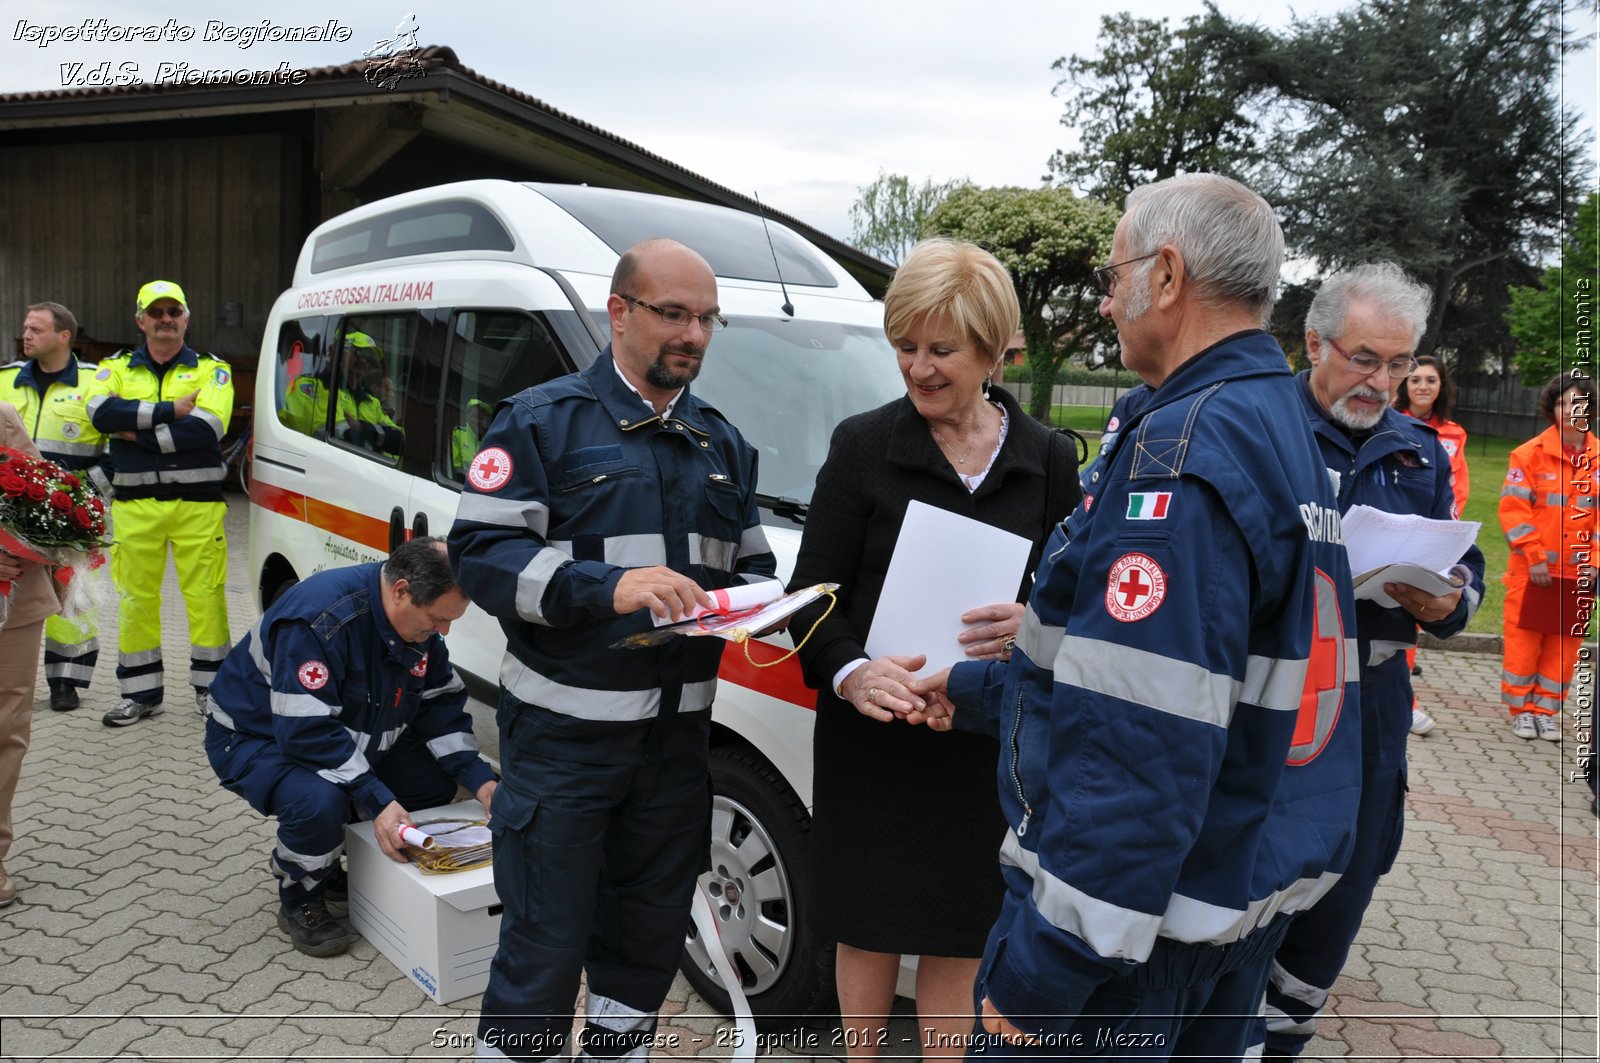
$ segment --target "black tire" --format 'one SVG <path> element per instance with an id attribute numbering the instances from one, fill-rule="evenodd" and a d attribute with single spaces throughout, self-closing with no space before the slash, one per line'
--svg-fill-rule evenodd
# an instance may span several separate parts
<path id="1" fill-rule="evenodd" d="M 697 888 L 706 891 L 726 949 L 760 1028 L 793 1027 L 818 1014 L 835 1014 L 832 943 L 820 938 L 810 917 L 806 891 L 810 875 L 810 815 L 795 793 L 763 758 L 743 746 L 729 745 L 714 748 L 709 756 L 714 796 L 710 871 L 700 877 Z M 690 924 L 681 969 L 693 988 L 714 1008 L 731 1016 L 731 1003 L 696 928 Z"/>
<path id="2" fill-rule="evenodd" d="M 248 500 L 250 493 L 250 487 L 252 474 L 253 452 L 253 441 L 247 437 L 245 441 L 243 451 L 237 458 L 237 478 L 240 488 Z"/>
<path id="3" fill-rule="evenodd" d="M 280 580 L 274 586 L 270 592 L 264 599 L 261 605 L 261 611 L 264 612 L 269 607 L 284 593 L 293 587 L 299 582 L 298 577 L 291 575 Z"/>

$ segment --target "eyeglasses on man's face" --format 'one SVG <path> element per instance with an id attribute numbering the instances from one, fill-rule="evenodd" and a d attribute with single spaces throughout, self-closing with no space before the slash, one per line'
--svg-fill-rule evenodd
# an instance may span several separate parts
<path id="1" fill-rule="evenodd" d="M 1107 298 L 1113 296 L 1118 277 L 1117 270 L 1126 265 L 1152 258 L 1159 254 L 1159 250 L 1150 253 L 1100 267 L 1093 271 L 1094 280 Z"/>
<path id="2" fill-rule="evenodd" d="M 620 295 L 624 301 L 651 311 L 658 315 L 668 324 L 675 327 L 682 327 L 694 320 L 704 332 L 709 333 L 719 331 L 727 327 L 728 323 L 722 316 L 712 313 L 695 315 L 685 309 L 678 307 L 663 308 L 628 295 Z"/>
<path id="3" fill-rule="evenodd" d="M 1391 380 L 1402 379 L 1410 375 L 1419 365 L 1414 355 L 1408 355 L 1388 361 L 1367 354 L 1351 355 L 1331 339 L 1327 339 L 1326 343 L 1347 360 L 1349 369 L 1363 376 L 1369 376 L 1383 368 Z"/>
<path id="4" fill-rule="evenodd" d="M 143 315 L 151 319 L 159 320 L 163 317 L 178 319 L 182 317 L 187 313 L 186 309 L 180 306 L 170 307 L 160 307 L 152 306 L 146 308 L 142 311 Z"/>

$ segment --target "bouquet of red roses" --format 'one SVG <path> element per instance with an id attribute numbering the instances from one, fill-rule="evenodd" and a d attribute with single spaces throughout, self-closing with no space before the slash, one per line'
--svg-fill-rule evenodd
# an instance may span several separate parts
<path id="1" fill-rule="evenodd" d="M 68 585 L 75 572 L 99 567 L 104 561 L 100 548 L 111 544 L 107 505 L 91 483 L 51 462 L 0 446 L 0 549 L 22 560 L 53 566 L 57 580 Z M 0 628 L 9 615 L 11 584 L 0 580 Z"/>

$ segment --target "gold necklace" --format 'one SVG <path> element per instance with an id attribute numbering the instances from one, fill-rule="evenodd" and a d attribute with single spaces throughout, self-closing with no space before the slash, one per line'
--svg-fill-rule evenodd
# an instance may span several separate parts
<path id="1" fill-rule="evenodd" d="M 954 458 L 957 465 L 964 467 L 972 452 L 973 442 L 969 441 L 964 451 L 958 456 L 954 454 L 952 446 L 947 443 L 936 425 L 930 420 L 930 429 L 936 441 L 947 456 Z M 983 430 L 984 415 L 981 411 L 977 419 L 978 429 L 975 437 L 982 434 Z"/>

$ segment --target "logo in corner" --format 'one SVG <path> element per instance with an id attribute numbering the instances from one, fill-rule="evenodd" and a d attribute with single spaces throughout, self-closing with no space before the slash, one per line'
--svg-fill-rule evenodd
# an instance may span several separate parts
<path id="1" fill-rule="evenodd" d="M 319 660 L 311 660 L 302 664 L 297 671 L 298 678 L 304 688 L 313 691 L 319 690 L 327 684 L 330 676 L 329 670 L 325 663 Z"/>
<path id="2" fill-rule="evenodd" d="M 490 492 L 500 489 L 509 479 L 512 473 L 512 461 L 507 451 L 497 446 L 480 451 L 473 460 L 467 475 L 468 482 L 479 491 Z"/>
<path id="3" fill-rule="evenodd" d="M 1105 599 L 1108 614 L 1122 622 L 1135 622 L 1146 618 L 1155 612 L 1163 602 L 1167 591 L 1167 577 L 1160 565 L 1152 558 L 1142 553 L 1128 553 L 1121 558 L 1110 568 Z"/>

